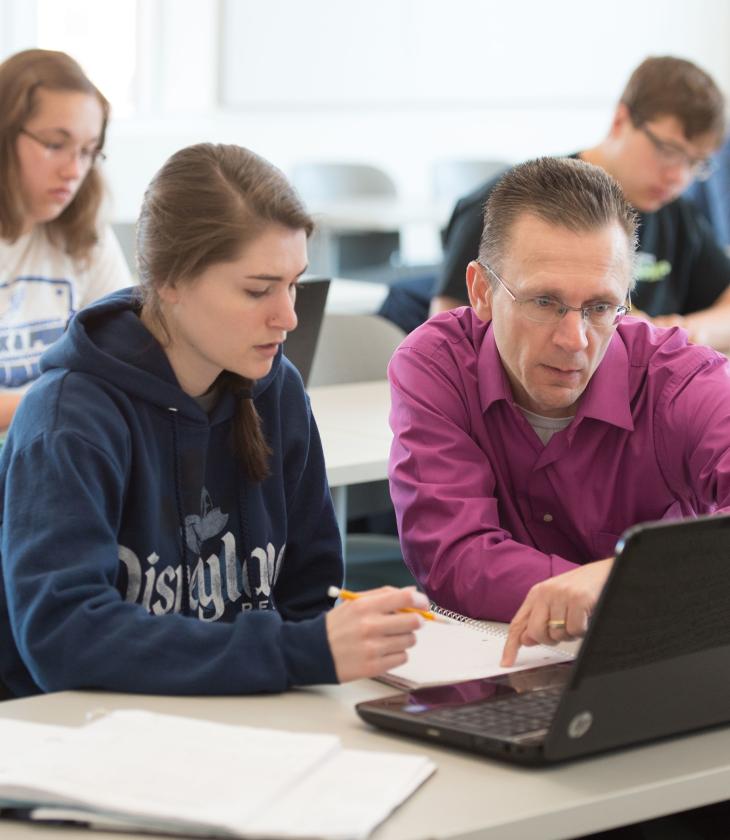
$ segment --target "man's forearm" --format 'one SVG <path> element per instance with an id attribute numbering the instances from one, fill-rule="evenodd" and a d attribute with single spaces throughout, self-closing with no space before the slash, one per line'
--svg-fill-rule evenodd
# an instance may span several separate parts
<path id="1" fill-rule="evenodd" d="M 670 314 L 651 317 L 639 310 L 632 309 L 631 314 L 635 316 L 644 318 L 657 326 L 666 328 L 678 326 L 686 330 L 691 341 L 712 347 L 722 352 L 730 352 L 730 294 L 724 293 L 712 307 L 686 315 Z"/>

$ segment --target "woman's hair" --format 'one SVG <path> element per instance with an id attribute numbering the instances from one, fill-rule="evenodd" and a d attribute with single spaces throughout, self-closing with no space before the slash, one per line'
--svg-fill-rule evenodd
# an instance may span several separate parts
<path id="1" fill-rule="evenodd" d="M 169 337 L 160 306 L 159 289 L 172 283 L 191 282 L 213 264 L 235 260 L 244 248 L 273 223 L 295 230 L 304 230 L 309 237 L 313 229 L 313 222 L 296 193 L 280 170 L 256 154 L 240 146 L 204 143 L 184 148 L 173 155 L 156 174 L 146 190 L 137 227 L 137 264 L 142 298 L 146 309 L 159 325 L 164 335 Z M 267 474 L 270 451 L 251 397 L 252 382 L 232 372 L 224 371 L 219 380 L 238 397 L 233 429 L 233 448 L 252 480 L 260 482 Z"/>
<path id="2" fill-rule="evenodd" d="M 16 140 L 28 119 L 32 117 L 38 105 L 37 90 L 80 92 L 95 96 L 99 101 L 103 117 L 98 149 L 103 148 L 109 115 L 109 103 L 83 72 L 78 63 L 64 52 L 30 49 L 14 54 L 0 65 L 0 185 L 0 236 L 11 241 L 17 239 L 25 224 L 25 209 L 22 202 L 19 160 L 16 149 Z M 74 198 L 58 217 L 45 224 L 51 237 L 74 258 L 84 258 L 98 239 L 97 218 L 104 188 L 100 172 L 93 165 L 84 178 Z"/>

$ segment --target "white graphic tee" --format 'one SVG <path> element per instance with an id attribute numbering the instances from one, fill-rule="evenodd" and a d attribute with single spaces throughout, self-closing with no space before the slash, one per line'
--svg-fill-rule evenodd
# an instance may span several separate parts
<path id="1" fill-rule="evenodd" d="M 88 260 L 84 262 L 71 257 L 50 241 L 43 226 L 38 225 L 13 243 L 0 239 L 0 389 L 25 389 L 39 376 L 39 361 L 42 353 L 62 335 L 69 319 L 75 312 L 109 292 L 132 285 L 132 278 L 117 240 L 108 226 L 101 230 L 99 242 L 93 249 Z"/>

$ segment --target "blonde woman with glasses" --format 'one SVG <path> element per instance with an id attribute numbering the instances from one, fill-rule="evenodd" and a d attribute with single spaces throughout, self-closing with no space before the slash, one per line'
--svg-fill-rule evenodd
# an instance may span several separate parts
<path id="1" fill-rule="evenodd" d="M 99 213 L 104 187 L 97 163 L 102 158 L 110 104 L 71 57 L 61 52 L 32 49 L 15 54 L 0 65 L 0 182 L 4 186 L 0 192 L 0 430 L 8 426 L 25 391 L 39 375 L 40 358 L 44 350 L 60 337 L 74 312 L 110 291 L 130 285 L 130 274 L 120 248 L 109 227 L 100 224 Z"/>

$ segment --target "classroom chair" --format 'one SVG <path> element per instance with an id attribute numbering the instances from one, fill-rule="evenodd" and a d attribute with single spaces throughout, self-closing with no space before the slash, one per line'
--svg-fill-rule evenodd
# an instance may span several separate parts
<path id="1" fill-rule="evenodd" d="M 368 280 L 392 273 L 393 266 L 399 264 L 400 237 L 398 231 L 366 230 L 347 230 L 336 224 L 329 226 L 322 222 L 309 241 L 310 268 L 314 273 Z M 310 211 L 317 218 L 318 212 L 336 219 L 339 206 L 363 200 L 367 202 L 378 199 L 395 200 L 397 196 L 396 184 L 385 171 L 369 164 L 336 162 L 303 162 L 295 165 L 291 172 L 291 180 Z"/>

